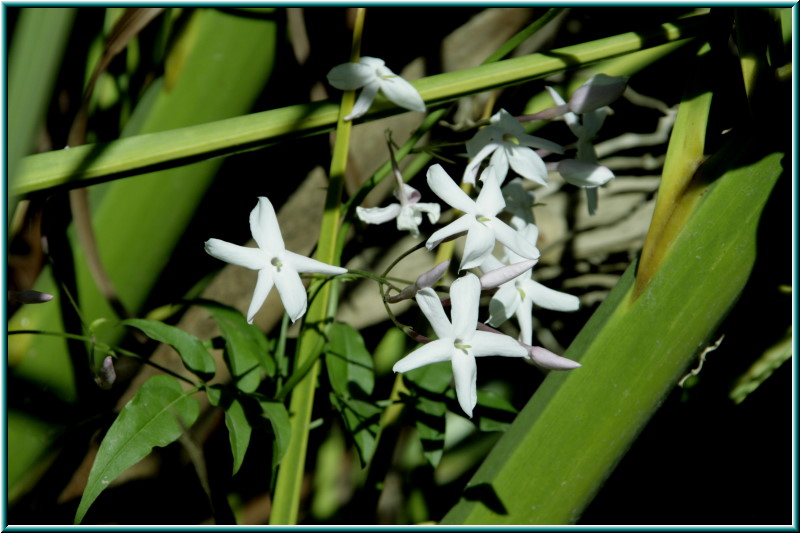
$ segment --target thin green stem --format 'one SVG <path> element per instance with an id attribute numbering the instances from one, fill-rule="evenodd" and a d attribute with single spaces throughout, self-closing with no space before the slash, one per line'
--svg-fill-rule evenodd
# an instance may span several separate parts
<path id="1" fill-rule="evenodd" d="M 293 389 L 289 410 L 291 419 L 290 444 L 280 466 L 277 477 L 270 525 L 289 525 L 297 523 L 308 442 L 312 409 L 319 367 L 318 358 L 325 344 L 324 327 L 331 322 L 330 300 L 335 296 L 334 283 L 317 282 L 322 286 L 317 296 L 310 304 L 298 346 L 296 360 L 300 370 L 309 364 L 310 368 Z M 336 139 L 330 169 L 330 176 L 316 259 L 329 264 L 338 264 L 340 260 L 337 243 L 342 212 L 341 198 L 348 155 L 352 123 L 343 119 L 351 110 L 355 99 L 353 91 L 347 91 L 343 94 L 337 126 Z M 351 61 L 357 61 L 360 55 L 360 46 L 365 14 L 365 8 L 357 8 L 351 53 Z"/>

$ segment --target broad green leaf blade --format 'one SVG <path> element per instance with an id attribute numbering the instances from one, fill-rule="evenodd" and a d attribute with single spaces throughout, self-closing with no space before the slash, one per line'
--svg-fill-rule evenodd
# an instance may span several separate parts
<path id="1" fill-rule="evenodd" d="M 329 344 L 325 357 L 327 371 L 331 385 L 336 394 L 344 398 L 354 397 L 364 399 L 372 394 L 374 386 L 374 376 L 372 356 L 366 348 L 361 334 L 351 326 L 343 323 L 334 323 L 329 330 Z"/>
<path id="2" fill-rule="evenodd" d="M 216 365 L 214 359 L 200 339 L 176 327 L 161 322 L 142 319 L 129 319 L 121 322 L 121 324 L 134 327 L 142 331 L 150 338 L 160 342 L 169 344 L 178 352 L 185 366 L 191 371 L 201 376 L 206 380 L 212 378 L 216 371 Z"/>
<path id="3" fill-rule="evenodd" d="M 23 156 L 28 155 L 34 146 L 37 130 L 41 126 L 59 69 L 58 64 L 66 51 L 69 34 L 76 11 L 75 7 L 65 8 L 21 8 L 8 58 L 8 130 L 7 142 L 8 184 L 13 190 L 18 178 L 18 166 Z M 14 213 L 15 192 L 8 195 L 7 217 Z"/>
<path id="4" fill-rule="evenodd" d="M 269 344 L 263 334 L 256 326 L 247 323 L 246 319 L 238 310 L 211 301 L 199 300 L 194 303 L 208 309 L 212 314 L 220 329 L 222 337 L 226 340 L 226 353 L 227 361 L 238 388 L 245 392 L 254 392 L 261 381 L 260 368 L 264 369 L 268 376 L 274 376 L 276 367 L 274 359 L 271 354 Z"/>
<path id="5" fill-rule="evenodd" d="M 156 376 L 145 382 L 132 400 L 127 404 L 109 430 L 102 442 L 89 475 L 86 487 L 76 513 L 75 524 L 79 524 L 92 504 L 103 490 L 121 473 L 138 462 L 150 453 L 153 447 L 163 447 L 177 440 L 184 431 L 193 425 L 199 413 L 199 404 L 191 395 L 194 391 L 184 392 L 179 382 L 170 376 Z"/>
<path id="6" fill-rule="evenodd" d="M 746 283 L 756 256 L 756 232 L 761 213 L 778 178 L 784 173 L 784 155 L 775 151 L 768 138 L 748 138 L 728 143 L 705 168 L 703 194 L 653 279 L 634 301 L 631 296 L 635 268 L 633 264 L 564 355 L 584 365 L 567 373 L 551 373 L 469 483 L 469 487 L 480 486 L 486 498 L 462 499 L 445 517 L 441 524 L 567 524 L 575 521 L 700 349 L 707 344 Z M 502 503 L 502 513 L 492 501 Z"/>
<path id="7" fill-rule="evenodd" d="M 362 467 L 367 465 L 374 454 L 378 435 L 380 428 L 380 416 L 383 410 L 371 402 L 357 399 L 340 397 L 332 393 L 330 397 L 332 403 L 340 413 L 345 424 L 345 428 L 355 444 L 361 463 Z"/>
<path id="8" fill-rule="evenodd" d="M 210 158 L 267 146 L 283 140 L 330 131 L 336 123 L 339 105 L 325 102 L 296 105 L 216 122 L 63 151 L 31 156 L 21 162 L 21 175 L 12 192 L 21 195 L 48 189 L 82 186 L 186 164 Z M 544 77 L 564 70 L 671 42 L 692 38 L 702 33 L 708 18 L 705 14 L 664 24 L 645 31 L 627 33 L 537 54 L 531 54 L 456 72 L 440 74 L 418 80 L 414 84 L 429 107 L 453 101 L 468 95 L 513 85 Z M 373 119 L 406 111 L 385 101 L 375 103 L 365 116 Z"/>
<path id="9" fill-rule="evenodd" d="M 235 392 L 229 388 L 220 386 L 212 386 L 207 389 L 209 401 L 212 405 L 223 408 L 225 415 L 225 420 L 229 435 L 233 460 L 232 476 L 238 472 L 242 464 L 249 445 L 252 432 L 252 425 L 247 416 L 242 401 Z"/>
<path id="10" fill-rule="evenodd" d="M 415 411 L 414 415 L 415 425 L 422 447 L 424 456 L 435 469 L 438 465 L 444 451 L 446 422 L 445 417 L 446 405 L 440 398 L 433 399 L 418 395 L 414 404 Z"/>

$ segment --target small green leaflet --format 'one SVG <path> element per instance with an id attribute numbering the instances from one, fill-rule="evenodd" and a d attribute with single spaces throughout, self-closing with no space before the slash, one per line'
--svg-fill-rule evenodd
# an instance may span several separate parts
<path id="1" fill-rule="evenodd" d="M 199 403 L 190 395 L 197 391 L 184 392 L 179 382 L 171 376 L 159 375 L 151 378 L 141 386 L 135 397 L 126 405 L 108 431 L 101 444 L 88 478 L 87 485 L 77 510 L 74 523 L 79 524 L 96 498 L 116 477 L 148 455 L 155 446 L 163 447 L 177 440 L 185 430 L 193 425 L 199 415 Z"/>
<path id="2" fill-rule="evenodd" d="M 215 385 L 206 389 L 210 404 L 224 409 L 226 426 L 228 430 L 233 460 L 232 476 L 236 474 L 242 465 L 246 451 L 249 445 L 253 426 L 246 416 L 245 408 L 243 404 L 246 398 L 240 398 L 233 388 L 219 385 Z"/>
<path id="3" fill-rule="evenodd" d="M 168 325 L 162 322 L 143 319 L 130 319 L 121 321 L 121 324 L 134 327 L 140 330 L 152 339 L 170 345 L 179 353 L 185 366 L 191 371 L 206 379 L 212 378 L 216 370 L 215 361 L 200 339 L 176 327 Z"/>

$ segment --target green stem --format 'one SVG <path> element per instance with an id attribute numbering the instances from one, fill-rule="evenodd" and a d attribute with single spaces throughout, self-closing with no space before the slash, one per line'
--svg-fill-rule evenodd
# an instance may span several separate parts
<path id="1" fill-rule="evenodd" d="M 310 369 L 293 389 L 290 405 L 291 428 L 290 443 L 278 472 L 270 522 L 273 525 L 292 525 L 297 523 L 302 482 L 304 473 L 310 422 L 316 384 L 319 370 L 318 357 L 325 343 L 323 328 L 330 322 L 329 302 L 334 292 L 332 284 L 323 282 L 318 295 L 311 303 L 297 349 L 296 363 L 300 369 L 309 364 Z M 341 199 L 347 160 L 352 123 L 343 119 L 351 110 L 355 99 L 353 91 L 347 91 L 343 94 L 337 126 L 336 139 L 330 169 L 330 177 L 317 252 L 317 259 L 328 264 L 339 264 L 339 259 L 337 240 L 342 211 Z M 361 37 L 364 23 L 365 9 L 360 7 L 356 13 L 351 59 L 354 63 L 359 58 Z"/>

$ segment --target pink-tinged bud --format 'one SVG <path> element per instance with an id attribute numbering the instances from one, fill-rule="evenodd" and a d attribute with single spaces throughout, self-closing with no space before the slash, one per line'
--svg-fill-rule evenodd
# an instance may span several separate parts
<path id="1" fill-rule="evenodd" d="M 101 389 L 107 390 L 111 388 L 116 379 L 116 374 L 114 366 L 114 360 L 112 356 L 107 356 L 104 360 L 102 365 L 95 379 L 96 382 Z"/>
<path id="2" fill-rule="evenodd" d="M 576 90 L 570 100 L 569 105 L 570 110 L 577 114 L 581 114 L 592 111 L 611 104 L 623 94 L 627 86 L 627 78 L 622 76 L 618 77 L 613 77 L 602 74 L 599 74 L 594 76 Z"/>
<path id="3" fill-rule="evenodd" d="M 531 269 L 538 261 L 538 259 L 531 259 L 523 261 L 492 270 L 484 274 L 480 277 L 481 289 L 486 290 L 497 287 L 515 278 Z"/>
<path id="4" fill-rule="evenodd" d="M 15 301 L 24 304 L 35 304 L 48 302 L 55 297 L 51 294 L 45 293 L 33 290 L 27 290 L 23 291 L 11 291 L 7 294 L 10 301 Z"/>
<path id="5" fill-rule="evenodd" d="M 553 370 L 570 370 L 583 366 L 577 362 L 557 355 L 542 347 L 536 346 L 527 346 L 528 350 L 528 355 L 531 362 L 536 365 L 543 368 Z"/>
<path id="6" fill-rule="evenodd" d="M 434 266 L 435 267 L 419 276 L 414 284 L 406 287 L 396 295 L 387 298 L 387 303 L 396 303 L 403 300 L 413 298 L 420 289 L 431 287 L 445 274 L 449 266 L 450 260 L 446 260 Z"/>

